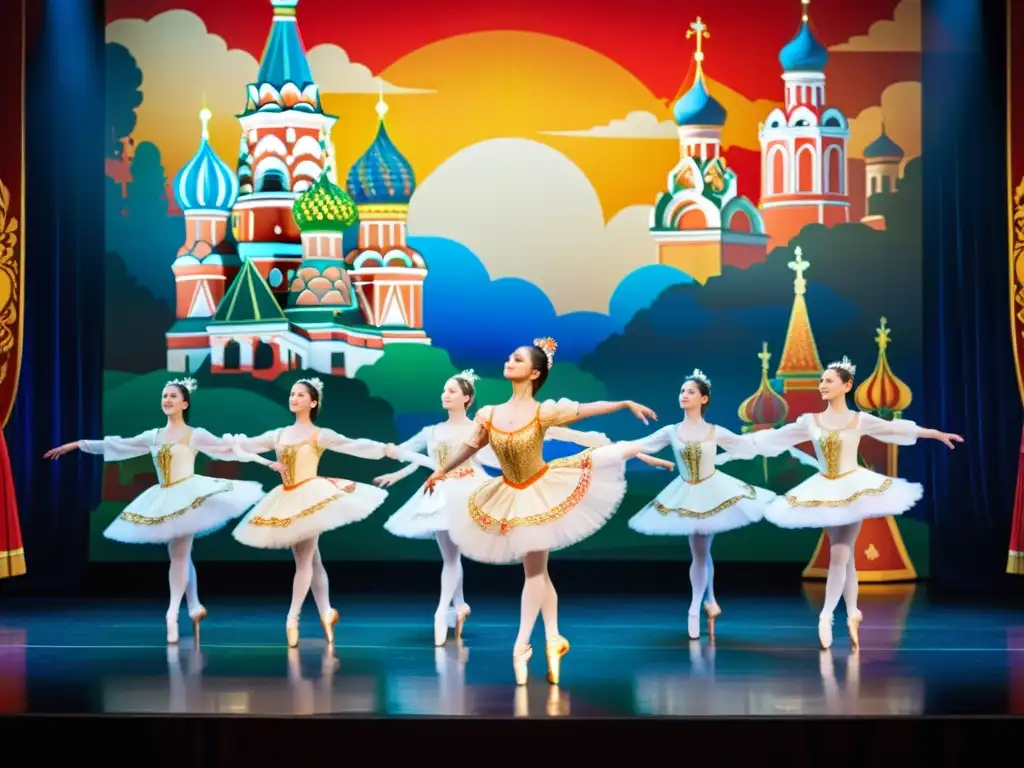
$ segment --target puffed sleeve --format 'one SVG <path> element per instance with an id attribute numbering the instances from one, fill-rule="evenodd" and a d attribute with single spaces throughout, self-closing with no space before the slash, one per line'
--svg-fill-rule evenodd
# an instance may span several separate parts
<path id="1" fill-rule="evenodd" d="M 564 398 L 557 400 L 547 400 L 541 403 L 538 416 L 542 427 L 546 428 L 565 425 L 571 423 L 579 418 L 580 403 Z"/>
<path id="2" fill-rule="evenodd" d="M 240 444 L 227 435 L 219 438 L 203 428 L 197 428 L 192 431 L 189 444 L 194 449 L 213 459 L 225 461 L 246 461 L 269 465 L 270 461 L 252 453 L 245 451 Z"/>
<path id="3" fill-rule="evenodd" d="M 413 453 L 424 453 L 427 449 L 429 437 L 433 428 L 431 425 L 422 429 L 410 438 L 396 446 L 400 450 Z"/>
<path id="4" fill-rule="evenodd" d="M 811 440 L 811 435 L 808 425 L 809 414 L 801 415 L 795 422 L 776 429 L 760 430 L 752 433 L 753 443 L 756 450 L 756 455 L 768 457 L 778 456 L 799 444 Z"/>
<path id="5" fill-rule="evenodd" d="M 883 442 L 903 446 L 910 446 L 915 444 L 920 437 L 921 429 L 914 421 L 901 419 L 885 420 L 865 412 L 859 412 L 859 427 L 862 434 Z"/>
<path id="6" fill-rule="evenodd" d="M 158 431 L 157 429 L 151 429 L 132 437 L 108 436 L 98 440 L 78 440 L 79 449 L 85 453 L 103 456 L 105 462 L 117 462 L 127 460 L 148 454 L 155 441 Z"/>
<path id="7" fill-rule="evenodd" d="M 274 451 L 278 442 L 278 436 L 281 430 L 278 429 L 265 432 L 255 437 L 249 437 L 243 434 L 232 434 L 225 435 L 223 439 L 230 440 L 242 453 L 259 454 Z"/>
<path id="8" fill-rule="evenodd" d="M 562 427 L 552 426 L 546 430 L 544 440 L 554 440 L 571 443 L 587 448 L 597 448 L 610 445 L 613 441 L 604 434 L 594 431 L 581 431 Z"/>
<path id="9" fill-rule="evenodd" d="M 678 425 L 668 425 L 661 428 L 644 438 L 632 442 L 637 445 L 640 453 L 651 455 L 658 453 L 670 444 L 672 432 Z"/>
<path id="10" fill-rule="evenodd" d="M 743 435 L 738 435 L 725 428 L 715 425 L 715 437 L 717 445 L 736 459 L 742 460 L 756 458 L 759 454 L 754 438 L 754 432 Z"/>
<path id="11" fill-rule="evenodd" d="M 463 442 L 466 446 L 471 447 L 478 450 L 489 443 L 489 426 L 493 409 L 493 406 L 484 406 L 477 411 L 474 419 L 475 429 Z"/>

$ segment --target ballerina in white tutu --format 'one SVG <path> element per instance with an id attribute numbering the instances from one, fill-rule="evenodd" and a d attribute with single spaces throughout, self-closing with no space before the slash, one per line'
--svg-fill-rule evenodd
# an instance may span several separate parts
<path id="1" fill-rule="evenodd" d="M 692 559 L 689 573 L 692 591 L 692 599 L 688 615 L 688 634 L 692 640 L 700 637 L 700 607 L 703 600 L 710 635 L 714 635 L 714 621 L 722 612 L 714 594 L 714 567 L 711 555 L 712 540 L 715 534 L 740 528 L 761 520 L 766 506 L 776 497 L 774 493 L 748 484 L 716 470 L 717 448 L 722 449 L 741 459 L 753 458 L 758 455 L 751 435 L 740 436 L 720 426 L 708 424 L 703 417 L 710 401 L 711 383 L 702 371 L 695 370 L 680 388 L 679 403 L 685 414 L 682 422 L 664 427 L 638 443 L 641 453 L 635 457 L 653 466 L 674 469 L 674 463 L 650 457 L 671 444 L 673 456 L 679 459 L 679 476 L 629 520 L 629 526 L 639 533 L 655 536 L 665 535 L 688 536 Z"/>
<path id="2" fill-rule="evenodd" d="M 383 459 L 389 452 L 396 458 L 403 454 L 387 444 L 367 439 L 349 439 L 330 429 L 315 427 L 323 396 L 323 384 L 318 378 L 299 380 L 290 390 L 289 407 L 296 417 L 293 426 L 268 431 L 256 437 L 230 436 L 241 455 L 275 452 L 278 460 L 270 465 L 281 474 L 283 483 L 270 491 L 240 522 L 233 532 L 235 539 L 250 547 L 270 549 L 292 549 L 296 564 L 292 600 L 286 621 L 286 638 L 289 647 L 297 647 L 299 638 L 299 620 L 303 604 L 311 588 L 328 645 L 334 642 L 334 627 L 340 616 L 330 605 L 328 577 L 318 547 L 319 537 L 322 533 L 366 519 L 388 496 L 385 491 L 370 485 L 337 478 L 324 478 L 317 474 L 320 456 L 328 450 L 369 459 Z M 411 456 L 407 460 L 429 465 L 425 457 Z"/>
<path id="3" fill-rule="evenodd" d="M 557 596 L 547 569 L 549 552 L 567 547 L 597 532 L 616 511 L 625 493 L 626 443 L 588 449 L 576 455 L 545 462 L 543 456 L 544 435 L 550 428 L 626 409 L 644 422 L 657 417 L 649 408 L 630 401 L 581 403 L 567 400 L 537 402 L 535 395 L 549 375 L 557 343 L 548 337 L 514 350 L 504 366 L 504 377 L 513 384 L 513 396 L 503 405 L 482 407 L 475 416 L 475 430 L 459 451 L 431 474 L 425 485 L 431 491 L 449 472 L 465 463 L 489 442 L 499 460 L 503 474 L 471 489 L 455 486 L 443 495 L 452 508 L 448 527 L 451 537 L 468 558 L 485 563 L 506 564 L 523 561 L 525 573 L 519 632 L 513 650 L 513 666 L 518 685 L 527 683 L 527 664 L 532 654 L 530 639 L 539 612 L 543 614 L 549 682 L 559 684 L 560 659 L 569 649 L 569 643 L 558 631 Z"/>
<path id="4" fill-rule="evenodd" d="M 103 533 L 106 538 L 129 544 L 166 544 L 170 557 L 169 581 L 170 601 L 166 616 L 168 645 L 179 641 L 178 621 L 181 601 L 185 597 L 197 645 L 200 623 L 207 615 L 207 609 L 199 602 L 196 571 L 191 554 L 193 540 L 219 530 L 262 498 L 264 493 L 260 483 L 206 477 L 193 472 L 197 452 L 224 461 L 251 461 L 269 465 L 270 461 L 236 451 L 232 442 L 218 438 L 205 430 L 188 426 L 192 394 L 197 386 L 195 380 L 186 378 L 169 381 L 162 390 L 161 403 L 167 422 L 165 428 L 148 430 L 134 437 L 109 436 L 99 440 L 78 440 L 48 451 L 44 458 L 55 459 L 76 449 L 103 457 L 105 462 L 118 462 L 149 454 L 153 457 L 159 484 L 149 488 L 130 503 Z"/>
<path id="5" fill-rule="evenodd" d="M 858 465 L 858 448 L 862 435 L 887 443 L 910 447 L 922 438 L 938 440 L 951 449 L 964 439 L 958 435 L 920 427 L 912 421 L 897 419 L 888 421 L 864 412 L 853 412 L 848 408 L 846 398 L 853 386 L 856 367 L 845 357 L 827 366 L 820 380 L 819 393 L 828 406 L 821 414 L 803 414 L 795 422 L 776 429 L 754 432 L 753 439 L 760 456 L 776 456 L 800 443 L 813 442 L 820 471 L 777 499 L 765 509 L 765 518 L 777 526 L 788 528 L 825 528 L 830 540 L 830 563 L 827 577 L 825 602 L 819 617 L 818 633 L 822 649 L 831 648 L 833 615 L 841 597 L 845 600 L 852 647 L 859 648 L 859 628 L 863 615 L 857 606 L 858 582 L 853 550 L 863 519 L 899 515 L 915 505 L 923 495 L 922 485 L 881 475 Z"/>
<path id="6" fill-rule="evenodd" d="M 477 486 L 491 479 L 483 467 L 500 468 L 499 461 L 489 446 L 485 446 L 463 464 L 446 474 L 433 494 L 423 486 L 385 522 L 385 529 L 397 536 L 416 539 L 436 538 L 443 560 L 440 597 L 434 620 L 434 646 L 443 646 L 447 640 L 449 611 L 454 610 L 455 638 L 460 641 L 465 621 L 471 612 L 463 594 L 463 571 L 459 549 L 448 534 L 450 499 L 467 498 Z M 473 370 L 466 370 L 447 380 L 441 395 L 441 404 L 449 415 L 445 422 L 424 428 L 387 455 L 426 452 L 435 470 L 461 449 L 465 440 L 473 436 L 477 427 L 466 413 L 474 401 L 477 376 Z M 610 440 L 600 433 L 586 433 L 552 426 L 545 433 L 545 440 L 558 440 L 593 447 L 610 444 Z M 401 470 L 375 478 L 373 483 L 387 488 L 419 469 L 420 464 L 410 464 Z"/>

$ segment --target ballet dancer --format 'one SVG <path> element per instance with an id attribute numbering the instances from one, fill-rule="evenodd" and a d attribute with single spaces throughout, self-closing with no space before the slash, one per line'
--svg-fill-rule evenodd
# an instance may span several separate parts
<path id="1" fill-rule="evenodd" d="M 304 602 L 311 588 L 328 645 L 334 643 L 334 627 L 340 616 L 330 603 L 328 578 L 317 543 L 322 533 L 365 519 L 384 501 L 388 493 L 371 485 L 335 478 L 320 477 L 317 473 L 320 456 L 328 450 L 369 459 L 384 459 L 388 448 L 386 444 L 366 439 L 349 439 L 330 429 L 315 427 L 323 398 L 323 385 L 319 378 L 299 379 L 289 393 L 289 408 L 296 418 L 292 426 L 268 431 L 258 436 L 232 435 L 231 440 L 242 455 L 276 452 L 277 460 L 270 466 L 282 476 L 282 484 L 271 490 L 240 522 L 233 532 L 235 539 L 246 546 L 270 549 L 291 549 L 296 563 L 292 600 L 286 620 L 286 638 L 289 647 L 297 647 L 299 639 L 299 617 Z M 424 457 L 410 456 L 407 460 L 430 465 Z M 404 455 L 391 446 L 394 456 Z"/>
<path id="2" fill-rule="evenodd" d="M 456 641 L 460 641 L 464 624 L 471 612 L 463 594 L 463 571 L 459 549 L 448 534 L 448 509 L 445 490 L 455 485 L 464 485 L 463 498 L 468 497 L 477 486 L 491 479 L 483 467 L 500 468 L 497 457 L 486 445 L 466 462 L 445 475 L 438 487 L 439 493 L 429 493 L 423 486 L 385 522 L 385 529 L 394 535 L 412 539 L 436 538 L 443 560 L 440 598 L 434 618 L 434 642 L 437 647 L 443 646 L 447 640 L 449 611 L 454 609 Z M 426 451 L 434 469 L 444 465 L 448 458 L 458 452 L 466 439 L 472 437 L 476 429 L 475 423 L 466 415 L 476 396 L 475 385 L 478 377 L 472 369 L 461 372 L 446 381 L 441 396 L 441 404 L 449 416 L 445 422 L 426 427 L 396 448 L 411 454 Z M 590 447 L 611 444 L 603 434 L 552 427 L 545 434 L 545 439 L 560 440 Z M 410 464 L 403 469 L 375 478 L 373 482 L 380 487 L 389 487 L 419 469 L 420 464 Z"/>
<path id="3" fill-rule="evenodd" d="M 463 490 L 449 520 L 450 536 L 468 558 L 481 562 L 503 564 L 523 561 L 525 575 L 519 632 L 513 648 L 513 666 L 517 684 L 526 685 L 528 662 L 532 655 L 530 640 L 538 613 L 543 613 L 549 683 L 559 684 L 561 658 L 569 649 L 569 643 L 558 631 L 557 595 L 548 572 L 548 554 L 583 540 L 601 528 L 616 511 L 625 493 L 625 444 L 611 444 L 545 463 L 543 456 L 543 437 L 549 428 L 627 409 L 644 423 L 657 418 L 651 409 L 631 401 L 579 403 L 566 399 L 538 402 L 535 397 L 550 373 L 557 344 L 550 337 L 516 349 L 504 366 L 504 376 L 513 386 L 512 397 L 503 405 L 482 407 L 475 416 L 475 430 L 458 452 L 432 473 L 425 484 L 431 493 L 448 472 L 464 464 L 488 443 L 495 452 L 503 474 L 474 488 L 467 496 L 461 486 L 449 490 L 447 499 L 454 499 L 454 491 Z"/>
<path id="4" fill-rule="evenodd" d="M 214 478 L 194 474 L 196 452 L 221 461 L 249 461 L 270 465 L 265 459 L 236 451 L 231 441 L 218 438 L 206 430 L 188 426 L 191 398 L 198 386 L 193 378 L 168 381 L 162 390 L 161 406 L 167 420 L 165 427 L 148 430 L 134 437 L 107 436 L 100 440 L 78 440 L 50 450 L 43 457 L 54 460 L 78 448 L 85 453 L 103 456 L 105 462 L 119 462 L 148 454 L 152 456 L 159 482 L 136 497 L 104 531 L 105 538 L 129 544 L 167 544 L 170 559 L 169 578 L 170 600 L 166 618 L 168 645 L 176 645 L 179 640 L 178 620 L 183 594 L 193 626 L 195 644 L 200 640 L 200 622 L 207 617 L 207 609 L 199 602 L 196 571 L 191 555 L 193 539 L 211 534 L 242 514 L 265 495 L 260 483 Z"/>
<path id="5" fill-rule="evenodd" d="M 715 534 L 740 528 L 760 520 L 766 507 L 775 497 L 774 493 L 748 484 L 716 470 L 716 449 L 721 448 L 737 458 L 754 458 L 757 454 L 751 436 L 739 436 L 720 426 L 708 424 L 703 417 L 710 402 L 711 382 L 702 371 L 696 368 L 680 389 L 679 402 L 685 416 L 682 422 L 664 427 L 639 442 L 637 458 L 653 466 L 674 469 L 674 463 L 651 457 L 671 444 L 673 455 L 679 458 L 679 476 L 629 520 L 630 528 L 645 535 L 677 535 L 689 537 L 692 560 L 689 572 L 692 596 L 688 617 L 688 636 L 696 641 L 700 636 L 700 609 L 702 600 L 708 620 L 708 632 L 713 636 L 715 619 L 723 613 L 714 595 L 714 566 L 711 554 L 712 541 Z"/>
<path id="6" fill-rule="evenodd" d="M 858 465 L 858 447 L 862 437 L 868 436 L 885 443 L 909 446 L 923 438 L 937 440 L 952 449 L 964 439 L 958 435 L 921 427 L 909 420 L 897 419 L 887 421 L 865 412 L 853 412 L 847 406 L 847 395 L 853 387 L 856 368 L 845 355 L 840 362 L 831 363 L 822 374 L 819 385 L 820 396 L 827 405 L 822 413 L 800 415 L 795 422 L 776 429 L 757 431 L 752 436 L 760 456 L 776 456 L 801 443 L 812 442 L 820 471 L 769 504 L 765 511 L 765 519 L 783 528 L 825 528 L 830 540 L 830 557 L 824 606 L 819 616 L 818 631 L 821 648 L 827 651 L 833 643 L 833 614 L 842 596 L 846 604 L 847 620 L 852 649 L 859 649 L 859 628 L 864 616 L 857 606 L 858 580 L 853 551 L 863 519 L 899 515 L 915 505 L 923 495 L 922 485 L 881 475 Z"/>

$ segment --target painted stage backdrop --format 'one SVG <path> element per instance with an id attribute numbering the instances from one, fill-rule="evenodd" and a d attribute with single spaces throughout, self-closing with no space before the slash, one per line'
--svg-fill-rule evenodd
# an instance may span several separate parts
<path id="1" fill-rule="evenodd" d="M 451 0 L 441 5 L 394 0 L 384 15 L 370 5 L 313 0 L 108 0 L 106 36 L 106 344 L 104 430 L 127 436 L 161 424 L 160 391 L 170 377 L 196 377 L 191 420 L 215 433 L 257 433 L 289 423 L 287 392 L 297 378 L 316 375 L 325 381 L 321 423 L 348 435 L 396 442 L 445 417 L 438 400 L 445 379 L 466 367 L 481 375 L 477 404 L 498 403 L 509 395 L 500 370 L 509 351 L 537 336 L 554 336 L 560 346 L 545 398 L 633 399 L 654 407 L 664 425 L 680 419 L 677 395 L 686 374 L 699 366 L 714 382 L 709 419 L 737 432 L 780 424 L 821 407 L 815 385 L 824 365 L 847 354 L 859 367 L 858 408 L 914 418 L 913 394 L 921 380 L 920 3 L 914 0 L 865 0 L 856 4 L 779 0 L 664 5 L 653 0 L 599 4 Z M 685 539 L 642 537 L 626 521 L 674 477 L 633 461 L 627 499 L 605 529 L 562 557 L 676 559 L 689 556 Z M 324 536 L 320 547 L 328 559 L 435 559 L 435 544 L 392 538 L 381 525 L 427 476 L 423 470 L 395 486 L 386 505 L 364 522 Z M 110 543 L 101 532 L 133 497 L 156 480 L 150 461 L 107 465 L 102 503 L 93 512 L 91 546 L 96 561 L 164 559 L 162 549 Z M 719 538 L 715 554 L 722 560 L 807 562 L 819 536 L 817 531 L 781 531 L 763 523 Z M 730 463 L 728 472 L 782 493 L 815 471 L 806 452 L 796 450 L 776 459 Z M 229 527 L 195 546 L 200 559 L 251 560 L 291 555 L 246 549 L 232 540 Z M 321 471 L 365 482 L 400 465 L 327 454 Z M 209 462 L 198 471 L 277 484 L 280 478 L 259 465 Z M 619 440 L 650 431 L 626 414 L 584 423 Z M 898 523 L 919 572 L 926 570 L 926 527 L 907 518 Z M 896 471 L 896 453 L 868 442 L 862 461 L 882 471 Z M 554 442 L 551 457 L 577 450 Z"/>

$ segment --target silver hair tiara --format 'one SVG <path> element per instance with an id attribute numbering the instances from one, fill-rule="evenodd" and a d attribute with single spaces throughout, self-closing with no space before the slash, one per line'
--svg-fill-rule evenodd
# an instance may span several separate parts
<path id="1" fill-rule="evenodd" d="M 829 369 L 842 369 L 847 371 L 852 376 L 854 376 L 856 372 L 856 366 L 851 362 L 847 356 L 843 356 L 841 361 L 831 363 L 826 367 Z"/>
<path id="2" fill-rule="evenodd" d="M 475 373 L 474 369 L 466 369 L 454 376 L 453 378 L 460 379 L 472 384 L 479 380 L 479 376 Z"/>
<path id="3" fill-rule="evenodd" d="M 691 375 L 688 378 L 688 380 L 694 380 L 702 382 L 706 386 L 710 389 L 711 387 L 711 382 L 709 378 L 699 369 L 695 368 Z"/>
<path id="4" fill-rule="evenodd" d="M 190 394 L 198 388 L 198 383 L 194 378 L 186 377 L 187 378 L 174 379 L 167 382 L 165 386 L 177 385 L 185 389 Z"/>
<path id="5" fill-rule="evenodd" d="M 315 377 L 313 378 L 305 378 L 301 379 L 296 383 L 304 383 L 313 387 L 317 392 L 319 397 L 322 399 L 323 395 L 323 383 L 321 379 Z"/>

